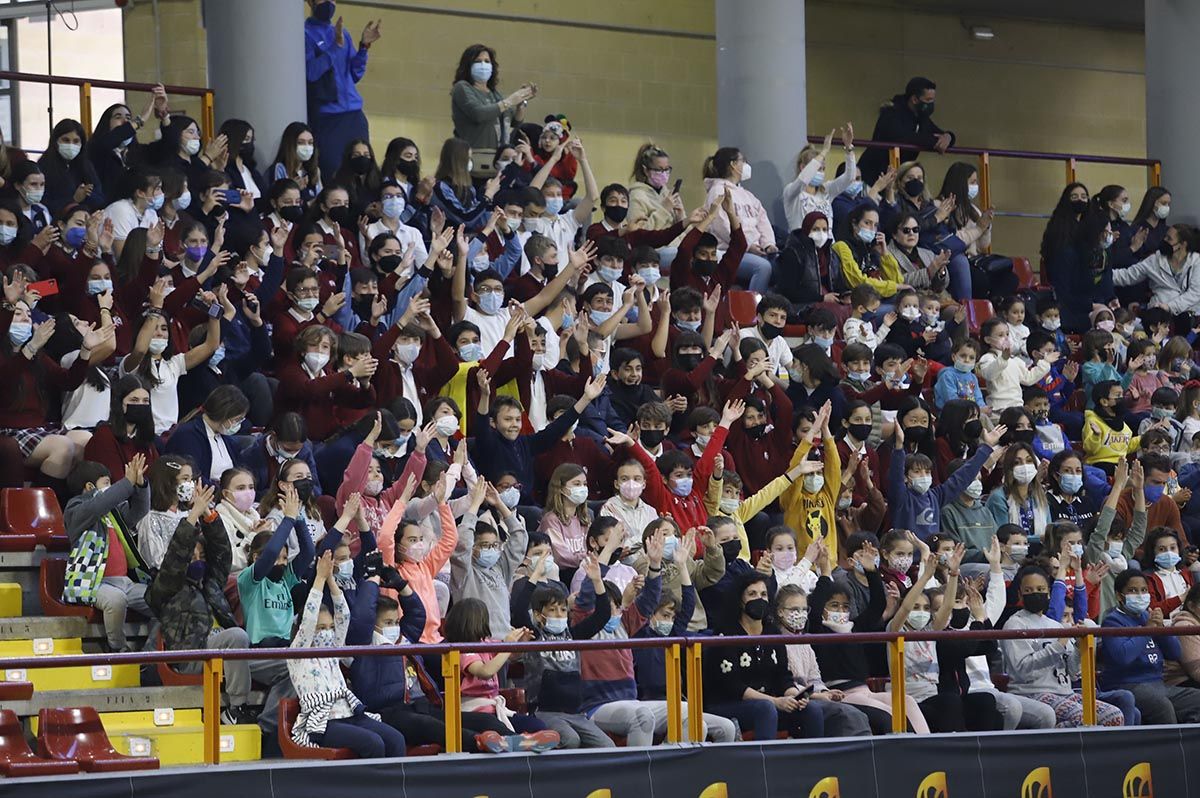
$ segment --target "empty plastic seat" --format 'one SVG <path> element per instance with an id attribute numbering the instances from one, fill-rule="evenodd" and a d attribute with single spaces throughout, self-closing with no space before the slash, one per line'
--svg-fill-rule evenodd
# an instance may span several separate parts
<path id="1" fill-rule="evenodd" d="M 59 761 L 38 757 L 30 749 L 26 740 L 20 719 L 14 711 L 7 709 L 0 709 L 0 774 L 9 777 L 42 776 L 77 773 L 79 769 L 78 763 L 71 761 Z"/>
<path id="2" fill-rule="evenodd" d="M 1037 284 L 1032 267 L 1028 259 L 1023 257 L 1011 257 L 1014 266 L 1013 271 L 1018 280 L 1018 290 L 1023 291 L 1033 290 Z"/>
<path id="3" fill-rule="evenodd" d="M 407 756 L 411 757 L 426 756 L 436 756 L 442 752 L 442 746 L 435 744 L 426 744 L 428 745 L 411 746 L 407 747 L 406 752 Z"/>
<path id="4" fill-rule="evenodd" d="M 740 325 L 744 327 L 754 325 L 757 313 L 758 296 L 754 292 L 734 289 L 728 292 L 729 309 L 731 317 Z"/>
<path id="5" fill-rule="evenodd" d="M 970 332 L 974 335 L 978 334 L 983 323 L 994 316 L 994 310 L 992 304 L 989 300 L 972 299 L 965 301 L 965 309 Z"/>
<path id="6" fill-rule="evenodd" d="M 39 580 L 39 593 L 42 611 L 46 616 L 67 617 L 82 617 L 87 619 L 89 623 L 98 624 L 103 622 L 102 614 L 92 606 L 65 603 L 62 598 L 67 560 L 63 558 L 46 558 L 41 562 Z"/>
<path id="7" fill-rule="evenodd" d="M 54 492 L 47 488 L 5 488 L 0 493 L 0 510 L 10 531 L 16 534 L 33 534 L 39 543 L 49 550 L 64 551 L 69 547 L 62 511 Z"/>
<path id="8" fill-rule="evenodd" d="M 29 681 L 6 681 L 0 680 L 0 702 L 22 701 L 30 699 L 33 695 L 34 689 L 33 683 Z"/>
<path id="9" fill-rule="evenodd" d="M 354 752 L 347 748 L 310 747 L 298 745 L 292 738 L 293 726 L 299 713 L 299 703 L 297 699 L 291 698 L 281 700 L 279 707 L 278 742 L 284 758 L 291 759 L 341 760 L 356 758 Z"/>
<path id="10" fill-rule="evenodd" d="M 0 552 L 33 552 L 38 542 L 37 537 L 31 533 L 22 534 L 13 532 L 6 529 L 0 528 Z"/>
<path id="11" fill-rule="evenodd" d="M 40 710 L 39 717 L 38 750 L 40 755 L 56 760 L 77 762 L 82 770 L 89 772 L 106 772 L 159 769 L 159 760 L 154 757 L 137 757 L 120 754 L 113 747 L 95 709 L 91 707 L 73 708 L 49 708 Z"/>

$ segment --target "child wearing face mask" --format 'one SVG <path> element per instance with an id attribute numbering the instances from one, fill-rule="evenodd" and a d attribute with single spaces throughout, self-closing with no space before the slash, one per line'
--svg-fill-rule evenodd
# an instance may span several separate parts
<path id="1" fill-rule="evenodd" d="M 677 607 L 686 599 L 684 585 L 690 585 L 694 591 L 705 590 L 721 582 L 726 573 L 725 551 L 710 527 L 695 528 L 682 536 L 674 521 L 667 517 L 654 520 L 643 529 L 638 552 L 633 558 L 632 564 L 639 576 L 646 577 L 649 572 L 649 563 L 644 551 L 654 534 L 662 534 L 664 542 L 664 559 L 662 575 L 662 595 L 664 601 L 671 600 Z M 709 628 L 709 621 L 704 604 L 697 601 L 688 617 L 686 627 L 689 631 L 698 632 Z M 702 549 L 702 559 L 696 559 L 697 549 Z"/>
<path id="2" fill-rule="evenodd" d="M 501 639 L 511 631 L 509 620 L 509 587 L 514 572 L 524 557 L 528 536 L 522 519 L 504 504 L 494 486 L 479 479 L 470 494 L 471 503 L 458 525 L 458 541 L 451 559 L 450 590 L 453 601 L 471 598 L 480 600 L 487 606 L 492 637 Z M 497 528 L 479 519 L 480 512 L 485 503 L 505 527 L 506 539 L 502 542 Z"/>
<path id="3" fill-rule="evenodd" d="M 1054 351 L 1032 366 L 1026 366 L 1014 346 L 1009 325 L 1001 318 L 994 317 L 981 324 L 980 334 L 988 351 L 979 358 L 977 371 L 987 382 L 988 405 L 996 412 L 1021 404 L 1021 387 L 1034 384 L 1046 376 L 1052 364 L 1059 359 L 1059 353 Z"/>
<path id="4" fill-rule="evenodd" d="M 787 526 L 777 526 L 767 531 L 767 554 L 770 558 L 771 569 L 778 586 L 796 585 L 802 588 L 807 596 L 815 586 L 817 579 L 813 566 L 823 543 L 819 538 L 810 543 L 802 559 L 797 559 L 796 532 Z"/>
<path id="5" fill-rule="evenodd" d="M 229 539 L 231 550 L 231 573 L 236 574 L 246 567 L 250 541 L 255 535 L 268 527 L 263 521 L 256 508 L 254 475 L 245 468 L 236 467 L 227 470 L 222 474 L 220 482 L 220 500 L 215 509 L 220 517 Z"/>
<path id="6" fill-rule="evenodd" d="M 1150 530 L 1146 537 L 1141 564 L 1142 573 L 1146 574 L 1152 608 L 1161 609 L 1164 615 L 1170 616 L 1176 613 L 1182 605 L 1183 598 L 1194 583 L 1194 576 L 1190 569 L 1181 567 L 1181 549 L 1178 534 L 1173 528 L 1160 526 Z"/>
<path id="7" fill-rule="evenodd" d="M 346 684 L 337 658 L 287 660 L 287 668 L 301 706 L 293 726 L 292 738 L 298 745 L 309 747 L 321 746 L 350 748 L 360 758 L 405 756 L 406 750 L 404 735 L 383 723 L 379 715 L 368 711 Z M 345 645 L 350 619 L 350 609 L 342 592 L 332 577 L 333 565 L 329 552 L 318 562 L 316 576 L 299 620 L 292 648 L 327 648 Z M 327 586 L 332 596 L 332 612 L 322 606 L 323 591 Z"/>
<path id="8" fill-rule="evenodd" d="M 881 560 L 879 568 L 880 578 L 886 583 L 895 586 L 901 595 L 906 595 L 924 576 L 924 585 L 934 574 L 925 577 L 924 572 L 927 558 L 930 550 L 927 544 L 907 530 L 901 529 L 892 529 L 880 539 L 880 547 Z"/>
<path id="9" fill-rule="evenodd" d="M 823 539 L 830 549 L 830 557 L 837 558 L 836 509 L 841 493 L 841 462 L 836 443 L 830 431 L 831 404 L 827 401 L 817 413 L 817 418 L 795 449 L 786 477 L 792 481 L 802 476 L 801 480 L 786 487 L 780 499 L 785 523 L 797 532 L 797 542 L 806 547 L 816 539 Z M 811 456 L 814 439 L 819 433 L 822 439 L 822 453 L 820 459 Z"/>
<path id="10" fill-rule="evenodd" d="M 356 449 L 346 469 L 335 500 L 335 507 L 341 512 L 351 494 L 361 495 L 362 514 L 370 531 L 377 535 L 392 504 L 403 499 L 404 491 L 419 483 L 427 463 L 423 445 L 428 443 L 429 435 L 424 432 L 418 434 L 416 447 L 409 456 L 404 470 L 391 486 L 385 488 L 381 460 L 375 449 L 376 444 L 383 430 L 383 418 L 377 411 L 373 427 Z M 356 556 L 359 549 L 357 535 L 347 540 Z"/>
<path id="11" fill-rule="evenodd" d="M 1135 461 L 1132 468 L 1123 460 L 1116 469 L 1112 488 L 1088 538 L 1084 558 L 1089 565 L 1108 564 L 1108 571 L 1098 583 L 1088 582 L 1088 600 L 1093 619 L 1104 619 L 1118 604 L 1118 596 L 1113 581 L 1134 562 L 1135 553 L 1141 546 L 1147 532 L 1147 516 L 1146 501 L 1143 490 L 1144 474 L 1141 463 Z M 1132 522 L 1127 529 L 1117 514 L 1117 505 L 1127 486 L 1133 486 L 1134 507 Z"/>

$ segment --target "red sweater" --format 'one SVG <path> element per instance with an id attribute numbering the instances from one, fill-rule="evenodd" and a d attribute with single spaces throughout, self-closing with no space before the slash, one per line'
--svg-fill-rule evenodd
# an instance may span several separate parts
<path id="1" fill-rule="evenodd" d="M 643 229 L 627 231 L 622 236 L 629 245 L 631 250 L 641 246 L 648 246 L 656 248 L 667 246 L 684 231 L 686 225 L 682 222 L 678 222 L 668 227 L 661 229 Z M 593 224 L 587 228 L 586 235 L 587 240 L 595 242 L 604 237 L 616 237 L 621 235 L 617 229 L 608 227 L 601 221 Z"/>
<path id="2" fill-rule="evenodd" d="M 7 339 L 7 331 L 12 319 L 12 312 L 5 311 L 0 317 L 0 327 L 5 336 L 0 354 L 0 371 L 4 376 L 5 386 L 0 395 L 0 429 L 25 429 L 46 426 L 50 418 L 43 391 L 58 400 L 58 395 L 75 389 L 84 382 L 89 364 L 80 357 L 70 369 L 64 369 L 52 359 L 40 352 L 32 362 L 19 352 L 11 353 L 11 343 Z"/>
<path id="3" fill-rule="evenodd" d="M 741 470 L 737 472 L 743 481 L 745 497 L 752 496 L 787 470 L 795 447 L 792 441 L 792 403 L 782 388 L 776 383 L 771 390 L 771 403 L 768 408 L 774 428 L 755 441 L 746 435 L 744 425 L 739 423 L 732 428 L 728 436 L 728 446 Z M 730 398 L 742 398 L 749 393 L 750 382 L 742 379 L 730 394 Z"/>
<path id="4" fill-rule="evenodd" d="M 644 467 L 646 474 L 646 486 L 643 499 L 662 514 L 670 515 L 683 531 L 706 524 L 708 514 L 703 501 L 712 474 L 715 457 L 724 447 L 728 429 L 723 426 L 718 426 L 705 449 L 704 455 L 696 463 L 693 470 L 693 486 L 690 495 L 681 497 L 672 492 L 657 467 L 655 459 L 639 444 L 629 447 L 630 452 Z"/>
<path id="5" fill-rule="evenodd" d="M 365 409 L 374 405 L 375 393 L 374 388 L 358 389 L 356 380 L 346 371 L 334 371 L 327 367 L 323 376 L 311 378 L 298 361 L 294 360 L 278 370 L 279 385 L 276 394 L 276 413 L 297 412 L 303 416 L 307 425 L 309 440 L 321 441 L 335 432 L 345 421 L 345 413 L 361 415 Z"/>
<path id="6" fill-rule="evenodd" d="M 878 455 L 874 447 L 866 446 L 864 459 L 871 477 L 872 484 L 879 486 L 880 482 L 880 468 Z M 869 492 L 864 482 L 856 476 L 852 502 L 855 506 L 865 503 L 869 500 Z M 845 435 L 837 440 L 837 448 L 839 456 L 844 468 L 851 458 L 852 454 L 850 447 L 845 441 Z"/>
<path id="7" fill-rule="evenodd" d="M 457 374 L 459 359 L 443 335 L 436 338 L 426 336 L 421 347 L 421 351 L 411 368 L 417 396 L 405 395 L 400 364 L 392 357 L 392 350 L 402 330 L 398 325 L 393 325 L 373 345 L 373 355 L 380 363 L 373 379 L 380 406 L 387 406 L 398 397 L 403 396 L 419 408 L 423 408 L 427 401 L 438 394 L 441 388 Z"/>
<path id="8" fill-rule="evenodd" d="M 153 443 L 143 446 L 131 440 L 122 440 L 117 438 L 112 429 L 107 423 L 102 423 L 95 431 L 84 450 L 84 460 L 98 463 L 106 466 L 113 481 L 119 481 L 123 476 L 125 467 L 134 456 L 139 453 L 145 456 L 147 468 L 158 459 L 158 452 Z"/>
<path id="9" fill-rule="evenodd" d="M 1151 599 L 1151 609 L 1160 608 L 1165 616 L 1173 612 L 1181 606 L 1183 597 L 1177 596 L 1167 598 L 1162 580 L 1157 573 L 1143 569 Z M 1189 589 L 1194 583 L 1191 571 L 1186 568 L 1180 571 Z"/>

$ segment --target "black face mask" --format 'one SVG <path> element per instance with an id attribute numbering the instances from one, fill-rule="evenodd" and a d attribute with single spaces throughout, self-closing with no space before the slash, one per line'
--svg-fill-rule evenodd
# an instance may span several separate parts
<path id="1" fill-rule="evenodd" d="M 605 206 L 603 211 L 605 217 L 614 224 L 619 224 L 626 219 L 628 212 L 628 208 L 620 206 Z"/>
<path id="2" fill-rule="evenodd" d="M 924 185 L 923 181 L 914 179 L 907 181 L 904 185 L 904 192 L 911 198 L 915 198 L 921 195 L 924 190 Z"/>
<path id="3" fill-rule="evenodd" d="M 420 171 L 419 166 L 416 160 L 411 161 L 399 160 L 394 168 L 402 175 L 410 185 L 415 185 L 420 179 Z"/>
<path id="4" fill-rule="evenodd" d="M 295 205 L 297 206 L 285 206 L 278 209 L 278 215 L 284 220 L 293 224 L 298 222 L 303 218 L 304 212 L 303 206 Z"/>
<path id="5" fill-rule="evenodd" d="M 848 424 L 848 433 L 856 440 L 861 441 L 866 441 L 871 433 L 872 425 L 866 423 Z"/>
<path id="6" fill-rule="evenodd" d="M 239 155 L 243 161 L 250 162 L 254 161 L 255 151 L 255 146 L 253 142 L 249 143 L 243 143 L 239 149 Z"/>
<path id="7" fill-rule="evenodd" d="M 396 270 L 402 262 L 402 256 L 398 255 L 387 255 L 379 258 L 377 262 L 378 270 L 385 273 L 390 273 Z"/>
<path id="8" fill-rule="evenodd" d="M 273 582 L 280 582 L 284 577 L 286 566 L 277 564 L 272 567 L 268 573 L 267 578 Z"/>
<path id="9" fill-rule="evenodd" d="M 656 448 L 662 443 L 666 435 L 666 430 L 654 430 L 644 429 L 640 431 L 639 437 L 643 446 L 651 449 Z"/>
<path id="10" fill-rule="evenodd" d="M 1070 200 L 1069 204 L 1072 210 L 1076 214 L 1082 214 L 1086 212 L 1089 206 L 1088 200 Z"/>
<path id="11" fill-rule="evenodd" d="M 963 429 L 965 440 L 972 440 L 978 439 L 981 435 L 983 430 L 981 421 L 977 419 L 971 419 L 966 422 Z"/>
<path id="12" fill-rule="evenodd" d="M 685 370 L 690 372 L 697 368 L 702 358 L 702 356 L 698 354 L 680 354 L 678 357 L 679 365 Z"/>
<path id="13" fill-rule="evenodd" d="M 351 222 L 351 209 L 347 206 L 337 206 L 329 209 L 328 214 L 329 218 L 335 223 L 342 227 L 349 227 Z"/>
<path id="14" fill-rule="evenodd" d="M 1022 604 L 1023 608 L 1029 612 L 1036 614 L 1042 614 L 1049 608 L 1049 593 L 1030 593 L 1021 595 Z"/>
<path id="15" fill-rule="evenodd" d="M 971 612 L 969 608 L 956 608 L 952 610 L 950 625 L 954 628 L 964 628 L 969 624 L 971 616 Z"/>
<path id="16" fill-rule="evenodd" d="M 928 428 L 924 426 L 912 426 L 903 428 L 904 435 L 906 440 L 911 441 L 915 443 L 923 441 L 928 434 Z"/>
<path id="17" fill-rule="evenodd" d="M 766 431 L 767 424 L 759 424 L 752 426 L 745 426 L 744 429 L 746 435 L 753 440 L 757 440 L 762 438 Z"/>
<path id="18" fill-rule="evenodd" d="M 360 320 L 370 322 L 372 317 L 372 307 L 376 298 L 375 295 L 361 295 L 354 298 L 351 303 L 353 312 L 358 316 Z"/>
<path id="19" fill-rule="evenodd" d="M 720 544 L 725 560 L 730 563 L 736 560 L 741 551 L 741 541 L 736 539 Z"/>
<path id="20" fill-rule="evenodd" d="M 557 263 L 543 263 L 541 268 L 543 275 L 547 281 L 552 280 L 558 275 L 559 268 Z"/>
<path id="21" fill-rule="evenodd" d="M 707 278 L 713 275 L 717 266 L 717 262 L 713 260 L 705 260 L 697 258 L 693 260 L 693 269 L 698 276 Z"/>
<path id="22" fill-rule="evenodd" d="M 312 497 L 314 485 L 312 478 L 304 478 L 295 480 L 291 483 L 293 487 L 297 492 L 298 497 L 301 502 L 306 502 Z"/>
<path id="23" fill-rule="evenodd" d="M 769 609 L 769 603 L 766 599 L 758 598 L 750 601 L 745 604 L 743 611 L 749 619 L 760 621 L 767 616 Z"/>
<path id="24" fill-rule="evenodd" d="M 124 410 L 124 415 L 126 422 L 139 426 L 152 422 L 152 409 L 148 403 L 143 405 L 129 405 Z"/>
<path id="25" fill-rule="evenodd" d="M 1174 252 L 1174 247 L 1168 242 L 1164 241 L 1160 244 L 1158 252 L 1167 258 L 1171 258 Z"/>
<path id="26" fill-rule="evenodd" d="M 768 323 L 762 323 L 762 332 L 763 338 L 769 341 L 783 334 L 784 328 Z"/>
<path id="27" fill-rule="evenodd" d="M 1013 430 L 1011 433 L 1012 439 L 1017 442 L 1031 444 L 1035 434 L 1034 430 L 1030 429 L 1028 430 Z"/>
<path id="28" fill-rule="evenodd" d="M 935 110 L 935 104 L 934 100 L 929 102 L 918 102 L 917 107 L 917 113 L 923 117 L 931 117 Z"/>
<path id="29" fill-rule="evenodd" d="M 362 155 L 354 156 L 349 159 L 349 167 L 356 175 L 363 176 L 370 172 L 373 162 L 370 156 Z"/>

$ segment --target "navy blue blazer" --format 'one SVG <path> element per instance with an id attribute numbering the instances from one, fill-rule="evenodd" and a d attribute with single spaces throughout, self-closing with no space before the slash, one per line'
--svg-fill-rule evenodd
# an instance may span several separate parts
<path id="1" fill-rule="evenodd" d="M 164 454 L 177 454 L 189 457 L 195 464 L 195 475 L 202 479 L 208 480 L 212 462 L 212 453 L 208 438 L 208 434 L 202 414 L 197 414 L 193 419 L 176 427 L 167 441 Z M 237 441 L 233 436 L 221 435 L 235 467 L 243 465 L 242 454 Z"/>

